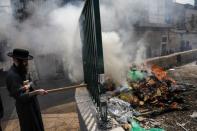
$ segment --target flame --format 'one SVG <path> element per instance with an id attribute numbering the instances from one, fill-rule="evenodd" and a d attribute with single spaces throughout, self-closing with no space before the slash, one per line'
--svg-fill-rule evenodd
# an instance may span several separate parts
<path id="1" fill-rule="evenodd" d="M 170 80 L 174 85 L 176 82 L 176 81 L 170 77 L 169 78 L 166 71 L 164 71 L 164 69 L 156 65 L 153 65 L 151 68 L 152 73 L 161 81 L 166 80 Z"/>

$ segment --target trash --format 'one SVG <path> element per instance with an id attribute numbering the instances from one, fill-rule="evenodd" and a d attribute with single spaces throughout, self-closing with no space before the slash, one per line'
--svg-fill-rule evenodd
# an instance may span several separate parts
<path id="1" fill-rule="evenodd" d="M 190 117 L 195 119 L 196 121 L 197 119 L 197 112 L 193 112 L 192 116 L 191 114 Z"/>
<path id="2" fill-rule="evenodd" d="M 137 105 L 141 105 L 140 104 L 140 102 L 137 96 L 133 95 L 133 94 L 129 92 L 127 93 L 121 93 L 118 97 L 123 100 L 133 105 L 133 106 Z M 142 106 L 144 103 L 141 104 Z"/>
<path id="3" fill-rule="evenodd" d="M 120 95 L 121 93 L 125 93 L 130 91 L 133 89 L 127 85 L 123 85 L 122 87 L 122 85 L 116 88 L 117 87 L 113 87 L 113 90 L 111 90 L 107 89 L 107 84 L 104 82 L 103 88 L 101 89 L 102 91 L 100 92 L 105 93 L 113 97 L 114 96 Z"/>
<path id="4" fill-rule="evenodd" d="M 123 86 L 119 88 L 120 92 L 127 92 L 131 89 L 127 86 Z"/>
<path id="5" fill-rule="evenodd" d="M 157 109 L 154 110 L 142 113 L 141 112 L 141 116 L 149 116 L 154 117 L 162 114 L 165 113 L 173 111 L 177 110 L 175 111 L 180 110 L 187 110 L 184 108 L 179 107 L 172 109 L 174 108 L 167 107 L 165 108 L 161 108 L 160 110 L 160 108 L 156 110 Z"/>
<path id="6" fill-rule="evenodd" d="M 141 116 L 141 113 L 137 111 L 134 109 L 133 110 L 133 115 L 136 116 Z"/>
<path id="7" fill-rule="evenodd" d="M 171 92 L 175 92 L 176 90 L 176 92 L 181 91 L 186 91 L 186 89 L 187 91 L 186 86 L 182 85 L 180 85 L 176 84 L 178 85 L 173 85 L 170 87 L 169 88 L 170 93 Z"/>
<path id="8" fill-rule="evenodd" d="M 118 87 L 115 91 L 114 89 L 113 94 L 118 95 L 122 93 L 126 93 L 130 91 L 132 89 L 130 87 L 126 86 L 122 86 Z"/>
<path id="9" fill-rule="evenodd" d="M 146 76 L 141 75 L 140 71 L 135 68 L 129 71 L 129 75 L 132 80 L 128 81 L 130 86 L 132 87 L 132 91 L 131 91 L 120 93 L 119 98 L 129 103 L 134 107 L 138 106 L 139 107 L 145 106 L 146 107 L 154 108 L 158 108 L 159 111 L 154 112 L 156 113 L 150 113 L 155 115 L 158 114 L 164 113 L 170 111 L 183 109 L 182 105 L 181 104 L 185 101 L 177 94 L 183 91 L 186 91 L 187 89 L 185 85 L 177 84 L 175 80 L 174 80 L 170 77 L 168 77 L 167 72 L 166 72 L 160 67 L 154 65 L 151 69 L 152 73 L 145 77 Z M 140 77 L 143 76 L 144 78 Z"/>
<path id="10" fill-rule="evenodd" d="M 140 109 L 139 112 L 142 113 L 150 111 L 149 109 Z"/>
<path id="11" fill-rule="evenodd" d="M 143 72 L 136 70 L 131 70 L 128 72 L 128 76 L 129 80 L 134 81 L 139 81 L 144 79 L 144 75 Z"/>
<path id="12" fill-rule="evenodd" d="M 130 131 L 166 131 L 164 129 L 160 128 L 154 128 L 146 129 L 141 127 L 138 123 L 139 122 L 137 122 L 133 119 L 131 120 L 130 120 L 132 127 Z"/>
<path id="13" fill-rule="evenodd" d="M 136 120 L 140 122 L 145 121 L 147 118 L 139 116 L 140 117 L 135 117 Z"/>
<path id="14" fill-rule="evenodd" d="M 123 129 L 128 130 L 130 130 L 132 128 L 130 124 L 126 123 L 128 124 L 124 124 L 122 125 Z"/>
<path id="15" fill-rule="evenodd" d="M 128 73 L 128 84 L 120 86 L 114 90 L 110 93 L 113 98 L 110 98 L 108 102 L 108 111 L 124 128 L 126 130 L 130 129 L 132 131 L 165 131 L 161 128 L 161 123 L 160 121 L 148 118 L 145 118 L 146 116 L 151 117 L 157 116 L 161 114 L 177 110 L 183 110 L 187 109 L 187 104 L 180 93 L 188 90 L 190 88 L 183 84 L 177 83 L 175 80 L 168 76 L 166 71 L 161 68 L 157 66 L 152 66 L 151 71 L 147 70 L 148 71 L 137 70 L 137 68 L 132 68 Z M 195 112 L 190 116 L 193 118 L 197 118 L 197 113 Z M 181 126 L 183 129 L 187 131 L 183 124 L 177 123 L 177 125 Z M 130 123 L 131 127 L 127 124 Z"/>
<path id="16" fill-rule="evenodd" d="M 152 127 L 160 127 L 161 125 L 161 123 L 160 122 L 153 119 L 145 119 L 147 120 L 146 124 Z"/>
<path id="17" fill-rule="evenodd" d="M 176 122 L 177 125 L 181 127 L 186 131 L 190 131 L 184 127 L 188 122 L 186 123 L 180 124 L 182 123 Z"/>
<path id="18" fill-rule="evenodd" d="M 176 69 L 172 68 L 168 70 L 173 71 Z"/>
<path id="19" fill-rule="evenodd" d="M 115 83 L 112 78 L 108 77 L 107 77 L 105 81 L 103 83 L 101 87 L 101 91 L 102 93 L 106 93 L 108 91 L 114 91 L 115 89 L 115 85 L 116 87 Z"/>
<path id="20" fill-rule="evenodd" d="M 127 123 L 128 119 L 133 117 L 133 113 L 134 112 L 130 111 L 126 113 L 120 117 L 116 119 L 119 123 Z"/>
<path id="21" fill-rule="evenodd" d="M 197 112 L 193 112 L 192 116 L 191 114 L 190 117 L 195 118 L 197 118 Z"/>
<path id="22" fill-rule="evenodd" d="M 132 110 L 130 109 L 132 109 L 130 104 L 129 103 L 114 97 L 115 98 L 111 98 L 108 103 L 108 109 L 109 113 L 110 113 L 116 117 L 120 117 L 124 114 L 130 111 Z"/>

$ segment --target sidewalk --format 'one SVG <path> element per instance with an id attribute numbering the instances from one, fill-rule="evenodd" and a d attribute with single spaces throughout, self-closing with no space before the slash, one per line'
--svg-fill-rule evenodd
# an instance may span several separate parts
<path id="1" fill-rule="evenodd" d="M 65 105 L 58 106 L 50 108 L 45 111 L 43 111 L 42 116 L 44 124 L 45 130 L 46 131 L 79 131 L 80 129 L 78 116 L 77 112 L 62 113 L 61 109 L 62 111 L 64 107 L 64 110 L 66 110 L 65 107 L 70 107 L 70 105 L 74 105 L 71 103 L 69 106 Z M 13 120 L 3 121 L 2 123 L 3 131 L 20 131 L 20 128 L 18 119 L 11 119 Z M 54 112 L 56 113 L 53 113 Z"/>

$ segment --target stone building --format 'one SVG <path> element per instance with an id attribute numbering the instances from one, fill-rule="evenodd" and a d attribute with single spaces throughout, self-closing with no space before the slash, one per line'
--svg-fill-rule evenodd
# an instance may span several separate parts
<path id="1" fill-rule="evenodd" d="M 175 3 L 171 0 L 159 0 L 161 1 L 153 0 L 147 0 L 144 8 L 146 8 L 147 12 L 144 19 L 136 24 L 135 27 L 136 37 L 146 37 L 143 39 L 146 39 L 147 57 L 152 57 L 166 55 L 176 52 L 182 51 L 189 50 L 193 48 L 197 48 L 197 28 L 196 30 L 197 24 L 197 11 L 196 6 L 195 6 L 188 4 L 183 4 Z M 197 1 L 196 4 L 197 6 Z"/>
<path id="2" fill-rule="evenodd" d="M 136 38 L 137 37 L 141 37 L 143 36 L 147 43 L 146 45 L 147 51 L 147 57 L 153 57 L 162 55 L 166 55 L 168 51 L 169 39 L 169 33 L 172 27 L 172 17 L 173 1 L 171 0 L 159 0 L 161 1 L 155 0 L 147 0 L 149 1 L 145 1 L 144 7 L 147 12 L 143 21 L 141 21 L 135 25 Z"/>

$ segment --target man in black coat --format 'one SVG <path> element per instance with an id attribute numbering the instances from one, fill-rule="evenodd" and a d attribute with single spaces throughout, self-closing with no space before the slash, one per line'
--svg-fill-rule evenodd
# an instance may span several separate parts
<path id="1" fill-rule="evenodd" d="M 36 96 L 39 95 L 44 95 L 48 92 L 43 89 L 34 90 L 31 85 L 31 80 L 28 76 L 28 60 L 32 60 L 34 56 L 29 55 L 29 53 L 27 50 L 19 49 L 14 49 L 13 52 L 8 53 L 8 57 L 9 56 L 13 58 L 13 64 L 8 73 L 6 81 L 8 91 L 9 91 L 11 98 L 12 96 L 15 100 L 16 110 L 18 115 L 21 131 L 44 131 L 44 128 L 41 115 L 39 104 Z"/>
<path id="2" fill-rule="evenodd" d="M 1 120 L 3 117 L 4 111 L 1 97 L 0 95 L 0 131 L 2 131 L 1 124 Z"/>

